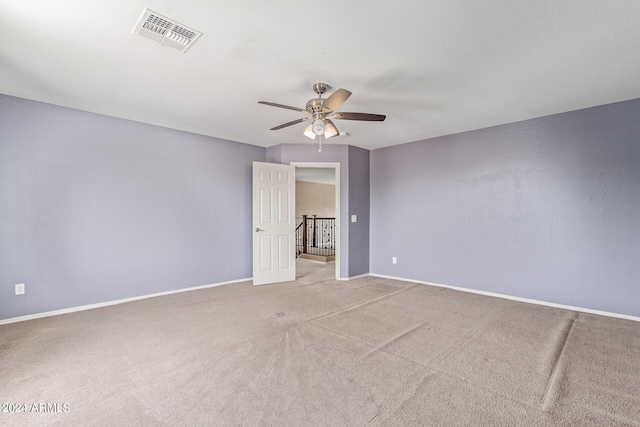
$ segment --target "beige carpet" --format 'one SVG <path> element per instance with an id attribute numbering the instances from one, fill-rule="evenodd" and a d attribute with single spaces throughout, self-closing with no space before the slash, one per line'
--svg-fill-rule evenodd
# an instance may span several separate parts
<path id="1" fill-rule="evenodd" d="M 0 326 L 0 404 L 25 404 L 26 413 L 0 413 L 0 425 L 77 425 L 302 426 L 311 425 L 334 426 L 388 425 L 393 426 L 552 426 L 611 426 L 640 425 L 640 323 L 591 315 L 404 282 L 368 277 L 346 282 L 332 281 L 333 267 L 300 260 L 297 282 L 257 287 L 245 283 L 154 298 L 116 306 Z M 33 404 L 45 403 L 48 411 L 33 412 Z"/>

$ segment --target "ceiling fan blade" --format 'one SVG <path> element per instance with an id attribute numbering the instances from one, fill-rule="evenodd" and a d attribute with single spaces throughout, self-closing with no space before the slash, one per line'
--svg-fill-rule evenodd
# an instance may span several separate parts
<path id="1" fill-rule="evenodd" d="M 301 108 L 280 104 L 264 101 L 258 101 L 258 103 L 271 106 L 288 109 L 292 110 L 309 114 L 310 113 L 306 110 Z"/>
<path id="2" fill-rule="evenodd" d="M 325 131 L 324 135 L 326 139 L 336 136 L 340 133 L 339 132 L 337 128 L 331 120 L 327 119 L 325 121 Z"/>
<path id="3" fill-rule="evenodd" d="M 296 124 L 301 123 L 303 122 L 311 119 L 311 117 L 304 117 L 306 118 L 297 119 L 293 121 L 288 122 L 272 128 L 269 130 L 277 130 Z"/>
<path id="4" fill-rule="evenodd" d="M 386 115 L 366 113 L 342 112 L 338 113 L 334 113 L 330 118 L 337 119 L 347 120 L 370 121 L 385 121 Z"/>
<path id="5" fill-rule="evenodd" d="M 323 104 L 324 107 L 328 108 L 329 112 L 333 111 L 338 108 L 351 96 L 351 92 L 341 88 L 337 90 L 326 99 Z"/>
<path id="6" fill-rule="evenodd" d="M 313 133 L 312 129 L 313 125 L 311 124 L 305 129 L 304 134 L 307 137 L 311 139 L 315 139 L 316 135 Z"/>

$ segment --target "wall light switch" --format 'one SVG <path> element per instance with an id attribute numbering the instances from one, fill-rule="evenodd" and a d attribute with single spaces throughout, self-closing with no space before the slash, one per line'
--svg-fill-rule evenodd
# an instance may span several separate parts
<path id="1" fill-rule="evenodd" d="M 392 257 L 392 264 L 397 264 L 397 257 Z"/>
<path id="2" fill-rule="evenodd" d="M 15 295 L 21 295 L 25 294 L 25 284 L 16 284 L 15 287 Z"/>
<path id="3" fill-rule="evenodd" d="M 352 223 L 356 223 L 357 221 L 357 215 L 351 215 L 351 221 Z"/>

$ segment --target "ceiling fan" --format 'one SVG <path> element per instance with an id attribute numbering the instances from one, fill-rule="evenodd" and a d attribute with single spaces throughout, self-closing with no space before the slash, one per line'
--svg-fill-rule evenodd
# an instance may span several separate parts
<path id="1" fill-rule="evenodd" d="M 264 101 L 258 101 L 262 104 L 288 109 L 304 113 L 305 117 L 288 122 L 272 128 L 269 130 L 278 130 L 289 126 L 307 121 L 313 120 L 312 124 L 308 125 L 303 134 L 312 139 L 319 138 L 319 150 L 321 152 L 323 136 L 326 140 L 340 134 L 332 119 L 343 120 L 374 121 L 385 121 L 386 115 L 365 113 L 349 112 L 335 112 L 350 96 L 352 93 L 344 89 L 338 89 L 327 98 L 322 98 L 322 96 L 327 90 L 329 86 L 325 83 L 317 83 L 313 85 L 313 89 L 318 96 L 308 101 L 304 109 L 296 107 Z"/>

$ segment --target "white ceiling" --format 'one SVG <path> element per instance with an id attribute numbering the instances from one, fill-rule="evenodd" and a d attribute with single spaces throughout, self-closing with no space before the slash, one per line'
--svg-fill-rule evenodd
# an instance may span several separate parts
<path id="1" fill-rule="evenodd" d="M 306 123 L 274 131 L 268 129 L 303 116 L 297 112 L 258 104 L 262 100 L 301 107 L 314 96 L 312 85 L 319 81 L 354 93 L 339 110 L 387 114 L 386 122 L 334 121 L 340 130 L 350 135 L 333 138 L 328 143 L 348 144 L 371 149 L 640 97 L 640 0 L 507 0 L 339 1 L 143 0 L 79 1 L 65 0 L 0 0 L 0 93 L 261 146 L 314 142 L 301 135 Z M 204 33 L 185 54 L 130 33 L 146 7 Z"/>

